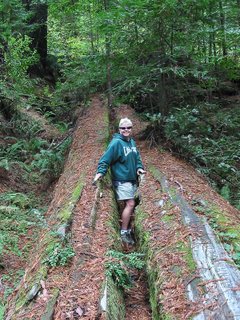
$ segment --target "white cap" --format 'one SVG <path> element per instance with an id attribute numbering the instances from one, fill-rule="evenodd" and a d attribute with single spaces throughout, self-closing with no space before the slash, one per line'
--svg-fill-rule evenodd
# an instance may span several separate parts
<path id="1" fill-rule="evenodd" d="M 127 118 L 122 118 L 119 123 L 119 127 L 124 126 L 122 125 L 127 125 L 132 126 L 133 125 L 131 120 Z"/>

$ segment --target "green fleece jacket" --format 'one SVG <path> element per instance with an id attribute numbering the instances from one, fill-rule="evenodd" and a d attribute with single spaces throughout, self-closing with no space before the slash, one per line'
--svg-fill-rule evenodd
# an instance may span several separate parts
<path id="1" fill-rule="evenodd" d="M 111 168 L 112 178 L 113 181 L 137 181 L 137 171 L 139 168 L 143 169 L 143 166 L 141 158 L 135 142 L 131 137 L 129 141 L 122 135 L 116 132 L 107 149 L 99 161 L 98 166 L 97 173 L 101 173 L 101 174 L 105 175 L 109 167 Z"/>

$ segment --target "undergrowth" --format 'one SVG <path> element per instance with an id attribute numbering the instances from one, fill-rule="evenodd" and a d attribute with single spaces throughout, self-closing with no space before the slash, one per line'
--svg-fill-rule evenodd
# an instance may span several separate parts
<path id="1" fill-rule="evenodd" d="M 220 194 L 238 208 L 240 208 L 240 173 L 239 169 L 240 157 L 240 151 L 239 147 L 240 141 L 239 127 L 240 119 L 240 112 L 239 106 L 228 108 L 215 104 L 203 103 L 196 105 L 190 105 L 180 108 L 176 108 L 174 112 L 166 117 L 161 116 L 161 114 L 152 115 L 147 114 L 148 119 L 153 125 L 154 132 L 157 142 L 158 136 L 164 136 L 171 148 L 173 150 L 189 161 L 196 167 L 198 171 L 205 175 Z"/>
<path id="2" fill-rule="evenodd" d="M 44 261 L 44 263 L 45 263 L 52 267 L 63 266 L 67 265 L 68 263 L 75 254 L 74 250 L 73 249 L 70 244 L 65 241 L 59 242 L 52 242 L 49 246 L 47 250 L 47 257 Z"/>
<path id="3" fill-rule="evenodd" d="M 3 316 L 6 300 L 16 287 L 25 272 L 20 269 L 16 270 L 8 266 L 8 260 L 11 256 L 10 262 L 14 257 L 14 261 L 18 261 L 27 262 L 29 255 L 29 253 L 32 249 L 32 245 L 38 231 L 46 226 L 46 222 L 43 214 L 45 210 L 41 205 L 40 200 L 38 200 L 34 194 L 25 194 L 17 192 L 8 192 L 0 194 L 0 218 L 1 222 L 0 227 L 0 267 L 3 272 L 1 278 L 1 282 L 4 288 L 3 295 L 3 299 L 0 305 L 0 319 L 2 319 L 1 315 Z"/>
<path id="4" fill-rule="evenodd" d="M 107 255 L 109 258 L 107 262 L 106 263 L 106 275 L 112 278 L 119 288 L 126 289 L 132 288 L 133 282 L 131 278 L 131 270 L 136 269 L 140 270 L 144 268 L 145 264 L 145 263 L 143 259 L 144 254 L 135 252 L 129 253 L 123 253 L 118 251 L 112 250 L 107 251 Z"/>
<path id="5" fill-rule="evenodd" d="M 41 175 L 47 174 L 55 178 L 58 177 L 62 170 L 65 158 L 66 153 L 71 143 L 71 139 L 70 137 L 66 139 L 61 143 L 57 145 L 55 144 L 51 144 L 46 140 L 40 138 L 22 139 L 16 139 L 10 136 L 5 138 L 5 142 L 11 141 L 12 143 L 7 144 L 1 148 L 0 155 L 0 167 L 4 168 L 5 170 L 10 171 L 14 165 L 19 165 L 25 173 L 27 180 L 31 180 L 32 177 L 36 176 L 36 173 Z"/>
<path id="6" fill-rule="evenodd" d="M 21 241 L 21 236 L 27 235 L 28 231 L 34 227 L 38 226 L 45 227 L 45 221 L 43 215 L 43 208 L 40 207 L 40 203 L 36 203 L 36 197 L 32 194 L 27 195 L 22 193 L 13 192 L 9 192 L 0 194 L 0 218 L 1 222 L 0 229 L 0 258 L 5 254 L 12 254 L 23 257 L 26 253 L 27 248 L 22 247 Z"/>

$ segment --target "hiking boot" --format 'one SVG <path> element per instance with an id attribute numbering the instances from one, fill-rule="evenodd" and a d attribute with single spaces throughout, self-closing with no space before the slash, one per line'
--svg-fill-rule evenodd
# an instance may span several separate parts
<path id="1" fill-rule="evenodd" d="M 122 234 L 121 235 L 121 240 L 125 243 L 131 245 L 133 245 L 135 243 L 132 237 L 131 232 L 132 231 L 127 230 L 129 231 L 127 231 Z"/>

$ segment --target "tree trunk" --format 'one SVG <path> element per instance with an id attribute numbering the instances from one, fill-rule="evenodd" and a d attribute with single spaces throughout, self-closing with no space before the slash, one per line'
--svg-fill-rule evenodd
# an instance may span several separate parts
<path id="1" fill-rule="evenodd" d="M 42 3 L 34 4 L 32 0 L 22 0 L 22 2 L 25 7 L 27 11 L 31 11 L 33 13 L 31 17 L 28 22 L 29 26 L 34 26 L 34 30 L 30 32 L 30 36 L 32 39 L 31 49 L 36 50 L 40 57 L 40 63 L 44 70 L 46 68 L 47 60 L 47 24 L 48 10 L 48 6 L 46 3 Z"/>
<path id="2" fill-rule="evenodd" d="M 109 35 L 106 35 L 105 44 L 106 55 L 106 59 L 107 67 L 106 65 L 107 71 L 107 91 L 108 103 L 108 107 L 112 108 L 112 86 L 111 67 L 111 40 Z M 107 11 L 109 7 L 109 2 L 108 0 L 104 0 L 104 7 L 105 11 Z"/>
<path id="3" fill-rule="evenodd" d="M 213 43 L 212 39 L 213 37 L 211 32 L 209 35 L 209 61 L 212 61 L 212 57 L 213 53 L 212 54 L 213 48 Z"/>
<path id="4" fill-rule="evenodd" d="M 93 26 L 91 6 L 89 5 L 88 9 L 89 13 L 90 26 L 89 30 L 90 29 L 89 33 L 90 37 L 91 47 L 91 53 L 93 54 L 95 53 L 94 38 Z"/>
<path id="5" fill-rule="evenodd" d="M 237 18 L 238 20 L 238 24 L 240 27 L 240 0 L 237 0 L 238 16 Z"/>
<path id="6" fill-rule="evenodd" d="M 170 47 L 171 57 L 173 54 L 173 48 L 174 34 L 174 29 L 172 24 L 171 26 L 171 32 L 170 43 Z"/>
<path id="7" fill-rule="evenodd" d="M 112 108 L 112 86 L 111 69 L 111 45 L 110 40 L 107 36 L 106 41 L 106 49 L 107 67 L 107 83 L 108 101 L 108 107 Z"/>
<path id="8" fill-rule="evenodd" d="M 221 38 L 222 48 L 222 52 L 223 56 L 227 56 L 226 38 L 225 27 L 225 13 L 224 15 L 222 0 L 219 0 L 220 17 L 220 25 L 222 33 Z"/>

